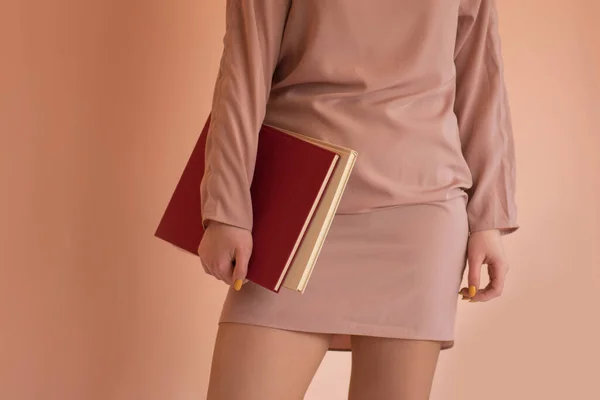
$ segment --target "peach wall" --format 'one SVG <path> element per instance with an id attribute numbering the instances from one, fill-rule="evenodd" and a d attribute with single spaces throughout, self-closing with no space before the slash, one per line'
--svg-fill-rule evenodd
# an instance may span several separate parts
<path id="1" fill-rule="evenodd" d="M 0 133 L 0 177 L 2 182 L 0 244 L 0 398 L 20 400 L 196 400 L 204 397 L 218 315 L 225 287 L 203 274 L 194 259 L 152 238 L 152 232 L 206 116 L 221 49 L 224 1 L 95 1 L 57 0 L 4 2 L 0 19 Z M 487 305 L 460 303 L 457 347 L 442 357 L 432 399 L 441 400 L 470 398 L 485 393 L 486 400 L 597 398 L 600 321 L 598 293 L 600 289 L 600 138 L 596 122 L 600 107 L 599 3 L 593 0 L 567 3 L 554 0 L 501 0 L 499 4 L 519 163 L 519 200 L 523 230 L 505 241 L 513 264 L 505 298 Z M 348 354 L 328 355 L 306 399 L 345 399 L 349 359 Z"/>

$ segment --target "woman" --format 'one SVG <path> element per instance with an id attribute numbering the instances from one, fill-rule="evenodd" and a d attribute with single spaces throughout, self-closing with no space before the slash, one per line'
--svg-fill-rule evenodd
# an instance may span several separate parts
<path id="1" fill-rule="evenodd" d="M 202 182 L 202 212 L 207 230 L 198 251 L 206 272 L 232 286 L 223 308 L 214 355 L 208 399 L 301 399 L 327 350 L 352 350 L 350 399 L 428 399 L 440 350 L 452 347 L 458 293 L 472 302 L 484 302 L 501 295 L 508 268 L 500 237 L 517 229 L 514 195 L 515 171 L 513 140 L 505 87 L 494 0 L 302 0 L 228 0 L 223 53 L 213 101 L 211 128 L 207 137 L 207 171 Z M 275 294 L 250 282 L 242 287 L 252 247 L 252 215 L 250 193 L 259 130 L 262 122 L 358 150 L 359 158 L 305 294 L 286 291 Z M 479 291 L 481 264 L 487 264 L 491 284 Z M 467 258 L 469 287 L 459 289 Z"/>

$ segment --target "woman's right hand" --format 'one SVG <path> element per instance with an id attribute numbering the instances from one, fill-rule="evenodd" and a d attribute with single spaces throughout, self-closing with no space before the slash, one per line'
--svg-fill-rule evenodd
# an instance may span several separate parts
<path id="1" fill-rule="evenodd" d="M 252 236 L 251 231 L 214 221 L 210 221 L 198 248 L 198 253 L 202 265 L 206 273 L 233 286 L 235 290 L 240 290 L 245 280 L 249 261 L 253 245 Z"/>

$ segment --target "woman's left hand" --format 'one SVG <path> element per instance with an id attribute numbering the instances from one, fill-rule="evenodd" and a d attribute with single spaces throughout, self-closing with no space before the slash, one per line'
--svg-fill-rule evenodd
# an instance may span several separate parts
<path id="1" fill-rule="evenodd" d="M 468 281 L 469 287 L 460 289 L 463 300 L 469 300 L 472 302 L 485 302 L 498 297 L 502 294 L 504 288 L 506 276 L 509 269 L 508 261 L 503 248 L 501 232 L 497 230 L 490 230 L 486 231 L 475 232 L 470 235 L 468 243 Z M 479 291 L 481 272 L 483 264 L 487 265 L 489 277 L 489 284 L 484 288 Z"/>

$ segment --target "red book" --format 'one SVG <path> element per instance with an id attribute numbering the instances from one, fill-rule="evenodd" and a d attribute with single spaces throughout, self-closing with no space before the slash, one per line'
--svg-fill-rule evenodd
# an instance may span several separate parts
<path id="1" fill-rule="evenodd" d="M 339 158 L 336 152 L 264 124 L 260 131 L 254 177 L 251 186 L 253 213 L 253 251 L 249 262 L 247 279 L 272 291 L 278 292 L 320 200 Z M 177 184 L 156 231 L 155 236 L 195 255 L 204 232 L 201 213 L 200 184 L 205 170 L 205 147 L 210 121 L 209 117 Z"/>

